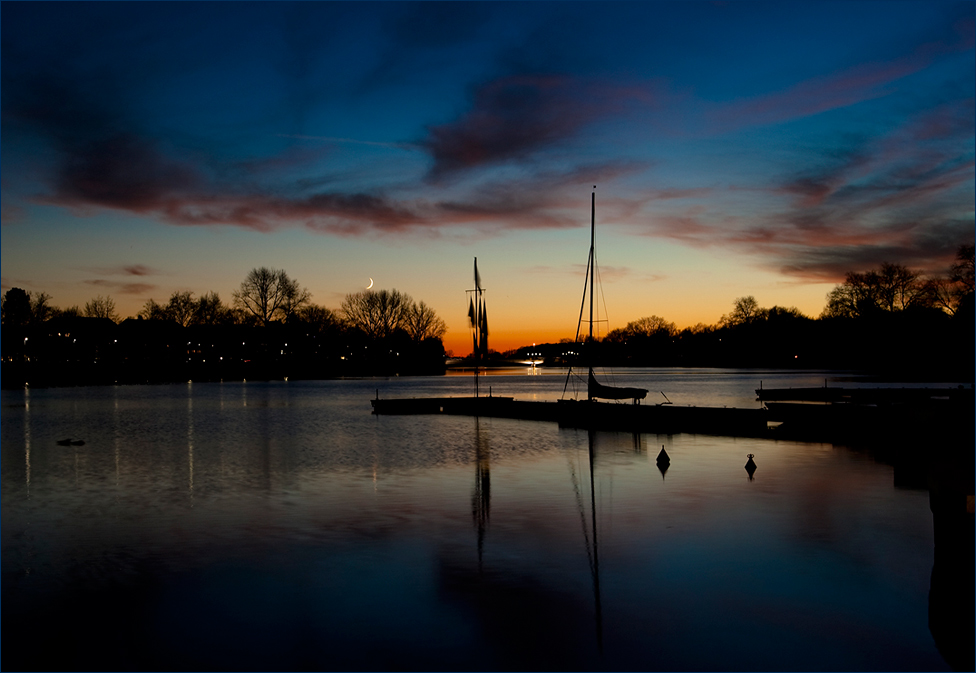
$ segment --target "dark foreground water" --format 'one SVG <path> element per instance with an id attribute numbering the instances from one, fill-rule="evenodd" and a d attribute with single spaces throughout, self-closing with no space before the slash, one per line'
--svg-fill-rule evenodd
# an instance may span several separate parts
<path id="1" fill-rule="evenodd" d="M 468 378 L 205 384 L 2 391 L 2 668 L 6 669 L 228 669 L 909 670 L 947 670 L 927 626 L 934 528 L 927 491 L 895 487 L 893 468 L 843 446 L 689 435 L 593 434 L 535 422 L 457 417 L 378 417 L 370 415 L 370 397 L 470 393 Z M 622 381 L 665 391 L 675 403 L 755 406 L 753 387 L 822 384 L 825 373 L 635 371 Z M 520 373 L 483 379 L 495 392 L 525 399 L 556 399 L 563 377 Z M 654 461 L 663 444 L 672 460 L 664 475 Z M 751 480 L 743 467 L 751 453 L 759 467 Z M 85 445 L 61 446 L 70 437 Z"/>

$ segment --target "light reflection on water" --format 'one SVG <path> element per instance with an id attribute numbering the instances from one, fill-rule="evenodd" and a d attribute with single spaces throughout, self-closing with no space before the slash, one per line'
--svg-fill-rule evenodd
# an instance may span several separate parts
<path id="1" fill-rule="evenodd" d="M 927 599 L 933 554 L 928 492 L 894 489 L 892 468 L 841 446 L 695 435 L 634 435 L 560 429 L 553 424 L 463 417 L 372 417 L 370 397 L 469 394 L 468 378 L 432 378 L 4 391 L 2 413 L 2 539 L 4 668 L 491 669 L 797 670 L 802 669 L 946 670 L 927 630 Z M 767 387 L 820 385 L 824 374 L 667 371 L 658 376 L 674 403 L 753 405 L 759 374 Z M 554 401 L 562 388 L 562 375 L 486 377 L 495 394 Z M 654 461 L 663 445 L 672 459 L 664 475 Z M 616 382 L 640 385 L 647 374 L 630 372 Z M 62 642 L 61 654 L 43 654 L 40 642 Z M 759 466 L 753 480 L 743 467 L 750 452 Z M 85 446 L 59 446 L 63 438 L 84 439 Z M 594 446 L 592 493 L 589 449 Z"/>

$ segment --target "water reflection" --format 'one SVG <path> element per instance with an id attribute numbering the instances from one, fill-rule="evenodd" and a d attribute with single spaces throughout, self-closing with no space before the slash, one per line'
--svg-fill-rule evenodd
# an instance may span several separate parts
<path id="1" fill-rule="evenodd" d="M 368 414 L 375 381 L 317 384 L 237 384 L 38 391 L 28 405 L 4 394 L 2 433 L 4 665 L 10 668 L 534 669 L 946 669 L 926 627 L 930 589 L 936 589 L 928 492 L 893 488 L 893 468 L 846 447 L 685 435 L 665 436 L 582 432 L 534 422 L 452 417 L 376 417 Z M 743 457 L 752 453 L 762 465 L 761 480 L 742 480 Z M 84 447 L 60 447 L 57 438 L 84 435 Z M 87 613 L 96 603 L 107 616 L 96 625 Z M 49 641 L 68 645 L 46 654 Z M 436 390 L 443 379 L 418 383 Z M 534 388 L 543 377 L 522 377 Z"/>
<path id="2" fill-rule="evenodd" d="M 194 440 L 193 407 L 192 382 L 188 383 L 187 408 L 187 454 L 188 472 L 188 491 L 190 506 L 193 507 L 194 483 Z"/>
<path id="3" fill-rule="evenodd" d="M 490 503 L 491 499 L 490 476 L 490 450 L 487 430 L 482 432 L 480 418 L 475 417 L 475 461 L 476 470 L 474 491 L 472 497 L 472 514 L 477 531 L 477 543 L 479 572 L 481 571 L 483 560 L 484 540 L 490 518 Z"/>

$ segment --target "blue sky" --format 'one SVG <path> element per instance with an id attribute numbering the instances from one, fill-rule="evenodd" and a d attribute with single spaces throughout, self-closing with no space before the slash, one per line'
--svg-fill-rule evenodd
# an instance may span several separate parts
<path id="1" fill-rule="evenodd" d="M 738 296 L 754 295 L 762 306 L 791 305 L 816 316 L 843 273 L 893 261 L 930 273 L 944 272 L 960 244 L 974 241 L 974 2 L 685 2 L 17 3 L 0 4 L 2 39 L 2 285 L 50 293 L 56 306 L 82 305 L 94 295 L 112 295 L 123 316 L 134 315 L 149 297 L 162 302 L 175 290 L 217 291 L 225 301 L 254 266 L 284 268 L 328 308 L 369 283 L 404 291 L 434 307 L 450 326 L 447 345 L 462 353 L 468 343 L 465 294 L 476 255 L 487 291 L 496 348 L 573 336 L 587 250 L 590 193 L 597 184 L 598 252 L 611 328 L 652 313 L 685 325 L 716 322 Z"/>

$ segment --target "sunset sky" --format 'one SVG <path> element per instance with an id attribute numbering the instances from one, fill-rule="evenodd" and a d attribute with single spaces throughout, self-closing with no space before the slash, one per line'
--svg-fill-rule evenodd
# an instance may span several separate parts
<path id="1" fill-rule="evenodd" d="M 944 273 L 959 245 L 974 239 L 974 2 L 436 2 L 2 3 L 2 287 L 48 292 L 60 308 L 111 295 L 122 317 L 135 315 L 150 297 L 163 304 L 174 290 L 217 291 L 225 303 L 253 267 L 283 268 L 311 292 L 315 303 L 334 309 L 374 279 L 376 288 L 397 289 L 433 307 L 449 326 L 445 346 L 459 355 L 470 350 L 465 289 L 471 288 L 474 256 L 486 289 L 493 350 L 574 336 L 589 242 L 590 194 L 596 184 L 597 251 L 610 328 L 656 314 L 683 326 L 716 322 L 740 295 L 818 316 L 828 291 L 850 270 L 865 270 L 889 260 L 929 273 Z"/>

